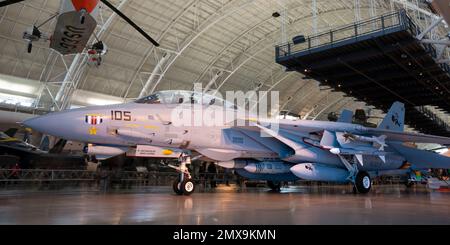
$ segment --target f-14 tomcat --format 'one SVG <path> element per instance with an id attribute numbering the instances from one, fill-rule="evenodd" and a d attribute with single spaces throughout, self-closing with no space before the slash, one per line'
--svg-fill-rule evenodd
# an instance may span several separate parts
<path id="1" fill-rule="evenodd" d="M 354 183 L 354 190 L 360 193 L 368 193 L 371 188 L 371 175 L 375 172 L 408 168 L 416 170 L 434 168 L 450 168 L 450 158 L 430 152 L 408 147 L 405 142 L 435 143 L 445 145 L 450 145 L 450 138 L 404 132 L 404 104 L 395 102 L 387 115 L 378 128 L 369 128 L 359 125 L 351 124 L 352 113 L 348 111 L 343 112 L 338 122 L 326 122 L 302 120 L 279 120 L 277 129 L 260 120 L 249 117 L 231 120 L 216 124 L 198 126 L 181 124 L 177 118 L 184 117 L 192 122 L 208 115 L 215 114 L 214 119 L 225 113 L 236 113 L 237 107 L 217 97 L 190 91 L 162 91 L 126 104 L 82 108 L 53 113 L 25 121 L 24 125 L 45 133 L 66 139 L 89 143 L 88 152 L 106 157 L 123 154 L 140 157 L 169 157 L 179 158 L 180 166 L 173 166 L 180 174 L 173 187 L 175 192 L 180 195 L 188 195 L 194 192 L 194 184 L 186 165 L 196 158 L 206 158 L 215 162 L 221 167 L 234 169 L 239 174 L 247 178 L 267 181 L 272 188 L 279 188 L 279 183 L 285 181 L 295 181 L 301 179 L 313 181 L 347 182 Z M 243 126 L 236 124 L 240 120 L 245 121 Z"/>

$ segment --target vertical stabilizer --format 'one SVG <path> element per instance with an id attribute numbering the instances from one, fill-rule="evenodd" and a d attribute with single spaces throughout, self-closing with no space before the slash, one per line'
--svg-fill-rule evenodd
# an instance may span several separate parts
<path id="1" fill-rule="evenodd" d="M 392 106 L 388 113 L 378 128 L 381 129 L 396 131 L 400 131 L 400 132 L 404 131 L 405 112 L 405 108 L 403 103 L 397 102 L 395 102 Z"/>

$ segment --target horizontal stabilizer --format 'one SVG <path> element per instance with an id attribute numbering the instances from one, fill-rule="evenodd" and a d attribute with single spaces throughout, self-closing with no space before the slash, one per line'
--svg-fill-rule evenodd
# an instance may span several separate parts
<path id="1" fill-rule="evenodd" d="M 386 141 L 397 141 L 402 142 L 425 143 L 431 143 L 445 145 L 450 145 L 450 138 L 446 137 L 430 135 L 423 134 L 410 132 L 397 132 L 385 130 L 375 129 L 369 129 L 367 133 L 372 134 L 376 136 L 382 136 L 382 135 L 386 136 Z"/>
<path id="2" fill-rule="evenodd" d="M 421 150 L 409 147 L 403 145 L 398 143 L 390 144 L 391 148 L 392 147 L 405 157 L 408 162 L 412 164 L 413 169 L 428 169 L 433 168 L 446 169 L 450 169 L 450 157 L 443 156 L 433 152 Z"/>

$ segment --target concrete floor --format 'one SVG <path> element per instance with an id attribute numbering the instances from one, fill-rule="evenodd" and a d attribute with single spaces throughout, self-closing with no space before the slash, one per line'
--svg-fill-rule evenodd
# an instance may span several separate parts
<path id="1" fill-rule="evenodd" d="M 71 194 L 56 192 L 52 193 L 12 194 L 0 193 L 0 224 L 182 224 L 186 225 L 197 224 L 450 224 L 450 193 L 433 192 L 421 187 L 406 190 L 403 186 L 376 186 L 369 195 L 353 195 L 350 187 L 299 187 L 283 189 L 282 193 L 272 193 L 264 189 L 256 189 L 236 190 L 232 188 L 222 187 L 214 192 L 204 193 L 196 193 L 190 197 L 173 195 L 170 188 L 161 188 L 153 190 L 149 193 L 112 193 L 108 194 L 80 193 Z"/>

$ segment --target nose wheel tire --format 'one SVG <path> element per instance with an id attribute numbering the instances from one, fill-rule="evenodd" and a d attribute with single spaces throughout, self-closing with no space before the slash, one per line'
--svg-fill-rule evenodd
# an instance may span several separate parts
<path id="1" fill-rule="evenodd" d="M 185 179 L 184 181 L 180 182 L 179 179 L 176 179 L 173 183 L 173 188 L 174 192 L 178 195 L 191 195 L 195 190 L 195 185 L 192 179 Z"/>
<path id="2" fill-rule="evenodd" d="M 195 185 L 191 179 L 186 179 L 182 182 L 181 183 L 181 190 L 183 194 L 187 196 L 192 194 L 195 190 Z"/>
<path id="3" fill-rule="evenodd" d="M 354 185 L 356 189 L 357 192 L 361 194 L 365 194 L 369 192 L 371 188 L 372 184 L 371 178 L 370 177 L 368 173 L 364 171 L 359 171 L 356 176 Z"/>

